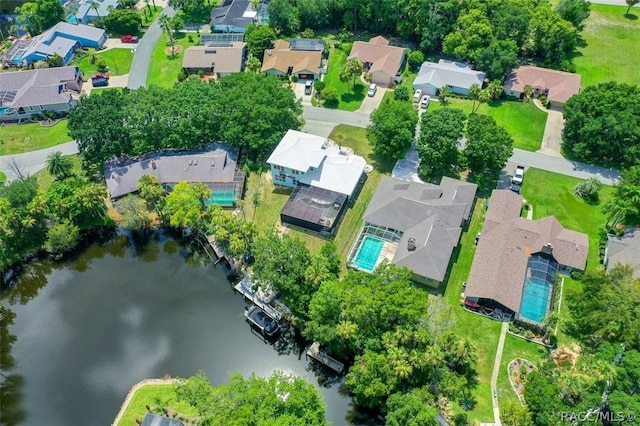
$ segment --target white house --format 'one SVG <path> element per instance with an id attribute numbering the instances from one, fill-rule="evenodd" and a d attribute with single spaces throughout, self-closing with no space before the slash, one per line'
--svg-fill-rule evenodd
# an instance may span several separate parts
<path id="1" fill-rule="evenodd" d="M 413 85 L 414 90 L 422 89 L 423 94 L 435 96 L 438 90 L 446 86 L 448 86 L 453 93 L 464 95 L 468 95 L 470 86 L 474 84 L 482 85 L 486 75 L 482 72 L 473 70 L 470 64 L 449 61 L 441 59 L 438 63 L 428 62 L 423 63 Z"/>
<path id="2" fill-rule="evenodd" d="M 294 188 L 300 183 L 340 193 L 351 197 L 362 177 L 366 162 L 364 158 L 354 154 L 350 148 L 342 148 L 327 138 L 289 129 L 266 162 L 270 165 L 274 184 L 287 187 Z"/>

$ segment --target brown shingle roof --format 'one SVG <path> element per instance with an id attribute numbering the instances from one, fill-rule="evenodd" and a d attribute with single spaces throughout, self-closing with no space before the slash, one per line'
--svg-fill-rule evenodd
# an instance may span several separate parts
<path id="1" fill-rule="evenodd" d="M 213 65 L 214 72 L 226 74 L 241 71 L 244 54 L 244 49 L 247 43 L 241 42 L 233 42 L 231 47 L 227 47 L 191 46 L 185 50 L 182 67 L 185 68 L 211 68 Z"/>
<path id="2" fill-rule="evenodd" d="M 580 92 L 581 75 L 532 66 L 521 66 L 513 69 L 506 79 L 504 85 L 505 90 L 509 90 L 523 92 L 526 85 L 535 88 L 548 89 L 547 99 L 554 102 L 564 103 L 572 96 Z"/>
<path id="3" fill-rule="evenodd" d="M 405 49 L 398 47 L 390 46 L 388 41 L 379 35 L 378 37 L 371 38 L 369 42 L 355 41 L 350 53 L 348 59 L 357 59 L 364 63 L 371 63 L 370 72 L 383 71 L 392 78 L 398 73 L 403 60 Z"/>
<path id="4" fill-rule="evenodd" d="M 530 255 L 540 252 L 545 245 L 550 244 L 552 248 L 552 254 L 559 264 L 581 270 L 585 268 L 589 245 L 587 235 L 563 228 L 554 216 L 532 221 L 519 216 L 522 197 L 507 190 L 494 190 L 490 200 L 485 222 L 478 244 L 464 295 L 469 298 L 492 299 L 515 312 L 519 311 L 527 265 Z"/>
<path id="5" fill-rule="evenodd" d="M 315 74 L 319 74 L 322 61 L 322 51 L 317 51 L 291 50 L 288 42 L 284 40 L 277 40 L 274 44 L 274 48 L 265 50 L 263 61 L 262 72 L 265 72 L 274 69 L 281 73 L 287 73 L 290 67 L 292 67 L 292 73 L 297 73 L 307 71 L 311 72 Z"/>

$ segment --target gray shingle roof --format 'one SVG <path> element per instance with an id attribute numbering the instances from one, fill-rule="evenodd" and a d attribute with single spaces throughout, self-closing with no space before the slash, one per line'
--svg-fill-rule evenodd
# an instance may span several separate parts
<path id="1" fill-rule="evenodd" d="M 418 275 L 439 281 L 444 279 L 451 255 L 458 242 L 462 230 L 461 226 L 463 219 L 468 219 L 471 211 L 477 185 L 445 177 L 439 185 L 424 184 L 404 181 L 388 177 L 383 177 L 364 215 L 364 220 L 369 223 L 380 225 L 404 232 L 392 262 L 400 266 L 406 266 Z M 409 238 L 415 239 L 416 250 L 408 251 L 407 245 Z"/>
<path id="2" fill-rule="evenodd" d="M 626 233 L 621 237 L 609 235 L 608 237 L 607 256 L 606 262 L 607 270 L 614 267 L 617 263 L 630 265 L 633 269 L 635 278 L 640 278 L 640 229 L 635 229 L 634 231 Z"/>
<path id="3" fill-rule="evenodd" d="M 104 167 L 107 186 L 111 197 L 116 198 L 137 191 L 139 178 L 146 174 L 156 176 L 160 183 L 171 184 L 185 181 L 196 183 L 205 183 L 234 182 L 238 151 L 232 148 L 221 144 L 214 144 L 208 150 L 197 151 L 152 153 L 135 160 L 123 163 L 117 160 L 106 163 Z"/>
<path id="4" fill-rule="evenodd" d="M 27 70 L 5 73 L 0 73 L 0 106 L 16 108 L 41 105 L 45 106 L 70 102 L 70 91 L 79 92 L 82 86 L 81 75 L 78 67 L 70 66 L 68 67 L 50 68 L 38 70 Z"/>
<path id="5" fill-rule="evenodd" d="M 223 6 L 213 8 L 211 12 L 211 25 L 226 25 L 239 27 L 241 28 L 246 27 L 254 21 L 255 12 L 253 9 L 249 0 L 225 0 L 222 5 Z M 247 14 L 247 10 L 254 12 Z"/>
<path id="6" fill-rule="evenodd" d="M 529 220 L 519 216 L 523 198 L 509 190 L 494 190 L 490 200 L 483 229 L 479 240 L 464 295 L 469 298 L 477 298 L 494 300 L 515 312 L 519 312 L 527 264 L 530 255 L 540 252 L 545 245 L 550 244 L 552 248 L 552 254 L 559 264 L 582 270 L 586 267 L 589 244 L 587 235 L 563 228 L 553 215 L 537 220 Z"/>
<path id="7" fill-rule="evenodd" d="M 152 414 L 151 413 L 147 413 L 144 418 L 141 426 L 184 426 L 184 424 L 181 420 Z"/>
<path id="8" fill-rule="evenodd" d="M 233 46 L 229 47 L 218 46 L 214 47 L 206 46 L 191 46 L 185 50 L 182 67 L 185 68 L 213 68 L 213 72 L 224 74 L 237 72 L 241 72 L 246 43 L 242 42 L 232 42 Z"/>

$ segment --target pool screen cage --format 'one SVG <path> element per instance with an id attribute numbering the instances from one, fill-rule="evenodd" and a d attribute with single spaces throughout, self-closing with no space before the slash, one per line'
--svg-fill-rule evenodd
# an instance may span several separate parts
<path id="1" fill-rule="evenodd" d="M 528 261 L 527 266 L 520 310 L 517 315 L 517 319 L 523 322 L 538 326 L 542 323 L 529 318 L 530 316 L 534 316 L 539 312 L 545 312 L 544 317 L 553 307 L 553 303 L 559 267 L 558 262 L 554 259 L 552 255 L 540 252 L 532 255 Z M 542 290 L 541 286 L 549 287 Z"/>
<path id="2" fill-rule="evenodd" d="M 234 206 L 237 201 L 242 197 L 244 187 L 245 173 L 241 171 L 236 171 L 234 175 L 234 182 L 216 182 L 206 183 L 206 186 L 211 189 L 212 195 L 208 204 L 217 204 L 223 207 L 229 207 Z"/>
<path id="3" fill-rule="evenodd" d="M 393 259 L 397 246 L 403 235 L 403 232 L 385 227 L 385 226 L 373 224 L 365 222 L 361 229 L 355 242 L 349 254 L 347 264 L 354 269 L 362 269 L 357 266 L 355 261 L 362 247 L 366 237 L 369 236 L 374 237 L 384 242 L 382 249 L 379 256 L 390 261 Z"/>

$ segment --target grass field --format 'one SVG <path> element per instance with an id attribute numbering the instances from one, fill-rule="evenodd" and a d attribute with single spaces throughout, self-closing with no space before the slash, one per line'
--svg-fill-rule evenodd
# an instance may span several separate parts
<path id="1" fill-rule="evenodd" d="M 632 19 L 624 16 L 626 6 L 614 6 L 595 4 L 591 4 L 591 13 L 581 34 L 587 46 L 578 49 L 578 53 L 574 58 L 577 73 L 582 75 L 581 83 L 583 87 L 609 81 L 615 81 L 620 83 L 639 84 L 640 57 L 635 49 L 640 45 L 640 8 L 631 8 Z"/>
<path id="2" fill-rule="evenodd" d="M 170 407 L 179 414 L 187 416 L 193 416 L 197 414 L 196 410 L 188 404 L 177 400 L 177 396 L 174 389 L 174 385 L 170 384 L 166 385 L 146 385 L 142 387 L 135 393 L 117 426 L 136 426 L 138 418 L 141 422 L 147 412 L 146 405 L 158 407 Z"/>
<path id="3" fill-rule="evenodd" d="M 587 264 L 587 268 L 591 269 L 600 267 L 598 250 L 599 242 L 599 234 L 604 228 L 607 217 L 601 210 L 604 202 L 612 196 L 614 191 L 613 187 L 603 186 L 600 192 L 600 202 L 596 205 L 591 205 L 573 194 L 573 187 L 583 180 L 533 168 L 528 168 L 526 174 L 525 180 L 522 189 L 522 194 L 533 206 L 533 217 L 536 219 L 551 215 L 555 216 L 564 227 L 587 234 L 589 238 L 589 252 Z"/>
<path id="4" fill-rule="evenodd" d="M 42 169 L 35 174 L 38 183 L 38 187 L 42 189 L 48 188 L 54 181 L 54 177 L 48 173 L 47 169 Z M 81 169 L 79 155 L 75 154 L 68 157 L 72 159 L 74 167 L 71 172 L 76 175 L 81 175 Z"/>
<path id="5" fill-rule="evenodd" d="M 145 5 L 142 9 L 138 10 L 138 13 L 141 17 L 143 26 L 150 26 L 163 9 L 162 7 L 158 6 L 154 6 L 151 4 L 148 6 Z"/>
<path id="6" fill-rule="evenodd" d="M 92 57 L 98 58 L 102 57 L 108 67 L 108 73 L 115 76 L 129 74 L 131 64 L 133 57 L 133 51 L 129 48 L 115 48 L 100 52 L 94 52 L 84 57 L 78 64 L 80 69 L 86 78 L 90 78 L 92 74 L 98 73 L 98 68 L 96 64 L 91 64 Z"/>
<path id="7" fill-rule="evenodd" d="M 5 173 L 0 171 L 0 186 L 4 185 L 4 184 L 6 181 L 7 177 Z"/>
<path id="8" fill-rule="evenodd" d="M 147 77 L 147 86 L 156 85 L 167 88 L 171 87 L 177 82 L 177 78 L 181 68 L 184 55 L 184 51 L 187 47 L 199 44 L 199 36 L 192 36 L 193 41 L 189 41 L 188 36 L 183 33 L 176 36 L 175 41 L 175 45 L 183 48 L 180 52 L 171 56 L 166 53 L 169 46 L 169 39 L 165 32 L 163 33 L 154 47 L 149 65 L 149 69 Z"/>
<path id="9" fill-rule="evenodd" d="M 496 120 L 497 124 L 505 128 L 514 139 L 514 148 L 517 148 L 529 151 L 536 151 L 540 149 L 543 137 L 547 117 L 546 113 L 540 110 L 531 102 L 509 101 L 494 101 L 487 104 L 483 104 L 478 108 L 477 112 L 491 116 Z M 449 107 L 462 109 L 467 114 L 471 113 L 473 106 L 473 101 L 466 99 L 453 98 L 446 100 Z M 441 102 L 432 102 L 429 107 L 430 110 L 443 107 Z"/>
<path id="10" fill-rule="evenodd" d="M 347 53 L 337 48 L 333 48 L 329 56 L 328 72 L 325 76 L 324 81 L 327 87 L 333 87 L 337 89 L 339 97 L 337 104 L 323 104 L 328 108 L 335 108 L 348 111 L 354 111 L 359 108 L 366 94 L 366 88 L 358 76 L 356 79 L 355 90 L 353 86 L 353 80 L 346 82 L 342 82 L 339 77 L 340 71 L 346 62 L 347 58 Z"/>
<path id="11" fill-rule="evenodd" d="M 5 125 L 0 127 L 0 155 L 10 155 L 33 151 L 54 146 L 71 141 L 71 137 L 67 133 L 67 119 L 60 121 L 54 125 L 47 127 L 40 125 L 40 123 L 28 123 L 16 125 Z"/>

